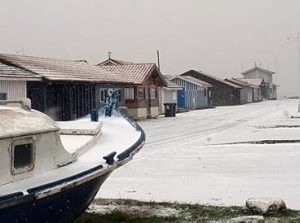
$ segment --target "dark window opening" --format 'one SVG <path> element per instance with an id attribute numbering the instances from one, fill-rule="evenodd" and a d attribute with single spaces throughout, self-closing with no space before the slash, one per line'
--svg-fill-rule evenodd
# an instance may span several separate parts
<path id="1" fill-rule="evenodd" d="M 145 99 L 145 89 L 141 87 L 142 88 L 138 88 L 138 98 Z"/>
<path id="2" fill-rule="evenodd" d="M 106 100 L 107 94 L 107 90 L 105 89 L 101 89 L 100 92 L 100 102 L 105 102 Z"/>
<path id="3" fill-rule="evenodd" d="M 0 100 L 7 100 L 7 93 L 0 93 Z"/>
<path id="4" fill-rule="evenodd" d="M 19 168 L 23 168 L 32 164 L 32 152 L 33 154 L 32 148 L 32 144 L 19 144 L 21 145 L 16 145 L 14 148 L 14 168 L 18 169 Z"/>
<path id="5" fill-rule="evenodd" d="M 121 90 L 117 90 L 116 95 L 117 93 L 117 98 L 118 102 L 121 102 L 122 101 L 121 94 Z"/>

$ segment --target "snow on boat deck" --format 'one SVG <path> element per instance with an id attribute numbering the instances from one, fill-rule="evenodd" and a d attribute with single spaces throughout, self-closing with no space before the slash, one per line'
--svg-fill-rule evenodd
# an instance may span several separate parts
<path id="1" fill-rule="evenodd" d="M 164 118 L 139 122 L 147 134 L 147 141 L 144 147 L 131 163 L 113 173 L 98 193 L 98 197 L 109 198 L 126 198 L 159 201 L 171 201 L 219 205 L 244 205 L 247 198 L 258 196 L 274 196 L 284 198 L 289 208 L 300 209 L 300 143 L 266 144 L 230 144 L 240 142 L 253 142 L 261 140 L 283 140 L 300 139 L 300 119 L 289 119 L 298 108 L 296 100 L 283 100 L 281 101 L 268 101 L 238 106 L 218 107 L 214 109 L 201 110 L 178 114 L 176 118 Z"/>
<path id="2" fill-rule="evenodd" d="M 2 185 L 0 188 L 0 195 L 21 191 L 25 191 L 29 188 L 38 186 L 71 176 L 92 168 L 101 164 L 105 164 L 104 156 L 114 151 L 118 154 L 126 150 L 138 140 L 141 134 L 141 132 L 135 130 L 134 127 L 123 118 L 114 116 L 112 117 L 104 117 L 99 121 L 103 122 L 102 133 L 96 145 L 90 149 L 84 154 L 80 156 L 76 162 L 68 165 L 45 173 L 21 180 L 17 183 Z M 71 150 L 75 148 L 77 142 L 79 147 L 87 139 L 85 138 L 74 136 L 70 136 L 72 137 L 64 140 L 64 144 L 69 146 Z M 87 118 L 76 120 L 74 126 L 80 126 L 85 129 L 84 124 L 87 123 Z M 67 144 L 71 142 L 71 146 Z"/>

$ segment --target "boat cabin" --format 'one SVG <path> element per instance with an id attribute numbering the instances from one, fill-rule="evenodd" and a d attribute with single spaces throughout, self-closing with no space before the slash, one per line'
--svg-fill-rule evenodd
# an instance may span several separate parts
<path id="1" fill-rule="evenodd" d="M 75 157 L 64 149 L 59 137 L 59 126 L 51 119 L 42 113 L 30 109 L 30 107 L 8 106 L 0 106 L 0 119 L 2 124 L 0 127 L 0 148 L 2 149 L 0 159 L 1 166 L 0 173 L 1 185 L 42 173 L 74 161 Z"/>

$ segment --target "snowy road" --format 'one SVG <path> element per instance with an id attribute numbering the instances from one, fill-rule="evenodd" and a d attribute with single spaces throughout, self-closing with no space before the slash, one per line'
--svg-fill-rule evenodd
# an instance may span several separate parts
<path id="1" fill-rule="evenodd" d="M 300 142 L 300 119 L 290 119 L 289 117 L 297 108 L 297 100 L 287 100 L 285 101 L 268 101 L 240 106 L 220 107 L 213 109 L 201 110 L 178 114 L 176 118 L 162 118 L 140 122 L 147 135 L 147 143 L 141 152 L 135 156 L 135 159 L 125 166 L 114 172 L 100 190 L 98 197 L 111 198 L 127 198 L 143 200 L 169 201 L 221 205 L 243 205 L 247 198 L 255 196 L 274 196 L 283 198 L 290 208 L 300 209 Z M 276 144 L 256 144 L 262 140 L 275 140 Z M 285 140 L 291 141 L 296 143 L 289 143 Z"/>

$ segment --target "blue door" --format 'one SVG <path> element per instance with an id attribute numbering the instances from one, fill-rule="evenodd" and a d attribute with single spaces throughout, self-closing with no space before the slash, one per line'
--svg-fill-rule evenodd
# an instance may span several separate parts
<path id="1" fill-rule="evenodd" d="M 185 108 L 185 91 L 183 88 L 182 90 L 178 90 L 177 93 L 177 107 L 180 108 Z"/>

